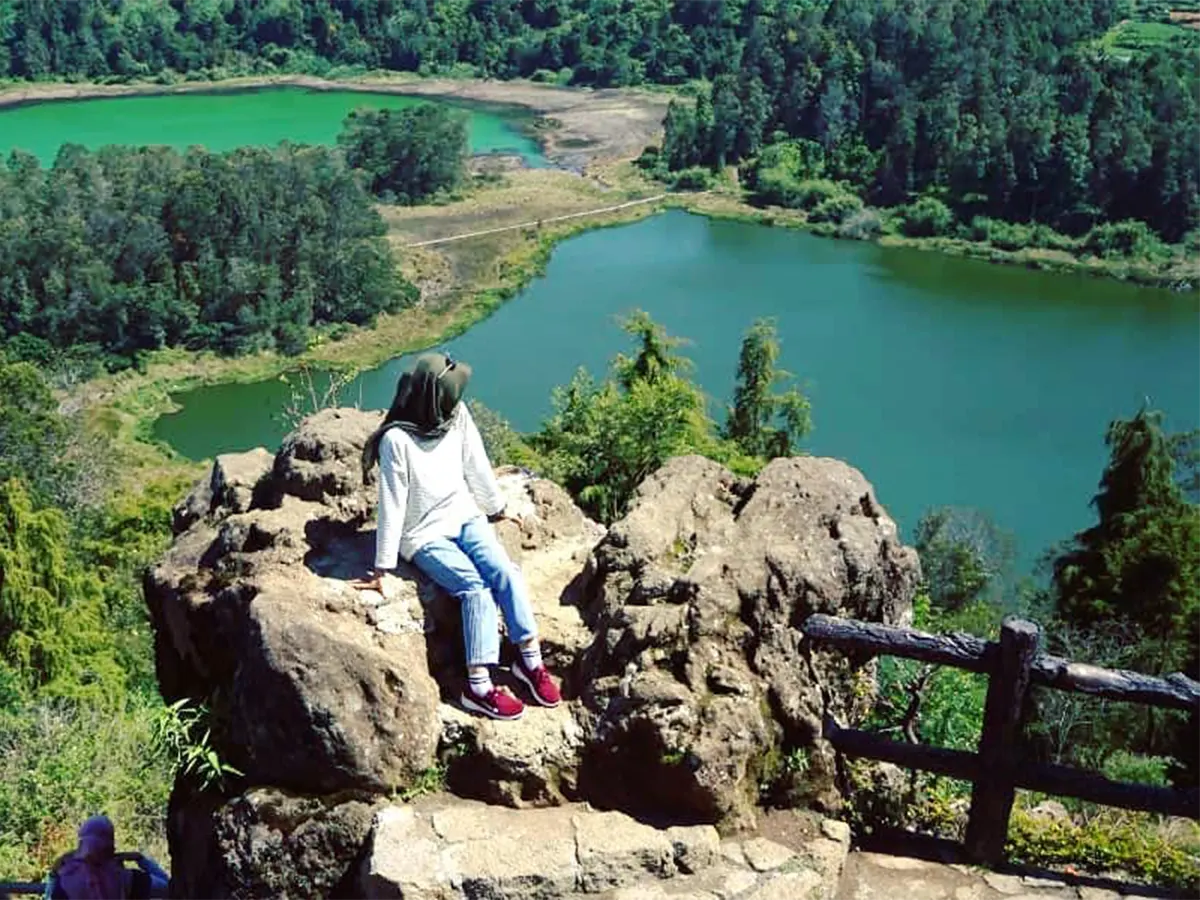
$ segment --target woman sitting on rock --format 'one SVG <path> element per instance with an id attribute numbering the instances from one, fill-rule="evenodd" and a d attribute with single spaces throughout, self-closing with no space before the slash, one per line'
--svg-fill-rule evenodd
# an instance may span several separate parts
<path id="1" fill-rule="evenodd" d="M 88 818 L 78 829 L 78 848 L 58 860 L 50 874 L 44 896 L 50 900 L 126 900 L 130 898 L 164 898 L 168 896 L 169 876 L 150 858 L 139 852 L 116 853 L 113 823 L 105 815 Z M 138 870 L 124 868 L 126 862 L 134 863 Z"/>
<path id="2" fill-rule="evenodd" d="M 505 514 L 505 502 L 473 418 L 462 399 L 472 369 L 440 352 L 419 355 L 412 371 L 401 375 L 394 400 L 380 428 L 368 439 L 363 454 L 364 482 L 377 461 L 380 468 L 375 567 L 369 580 L 355 582 L 355 587 L 381 590 L 382 574 L 396 566 L 399 554 L 460 601 L 467 666 L 467 684 L 460 701 L 465 708 L 496 719 L 509 720 L 521 717 L 525 705 L 508 691 L 493 684 L 489 668 L 499 663 L 499 605 L 511 639 L 518 645 L 519 656 L 512 670 L 540 705 L 552 707 L 560 703 L 560 692 L 542 662 L 534 617 L 523 580 L 488 523 L 512 517 Z"/>

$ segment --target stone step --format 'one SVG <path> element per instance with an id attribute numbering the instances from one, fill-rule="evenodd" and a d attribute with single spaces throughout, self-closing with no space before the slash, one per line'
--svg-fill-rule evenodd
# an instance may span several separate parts
<path id="1" fill-rule="evenodd" d="M 619 812 L 598 811 L 585 804 L 518 810 L 447 797 L 435 797 L 377 810 L 360 876 L 365 897 L 416 900 L 457 900 L 484 897 L 494 900 L 538 900 L 586 898 L 601 900 L 832 900 L 848 848 L 849 830 L 839 823 L 826 822 L 800 847 L 788 847 L 762 836 L 722 841 L 711 825 L 653 828 Z"/>

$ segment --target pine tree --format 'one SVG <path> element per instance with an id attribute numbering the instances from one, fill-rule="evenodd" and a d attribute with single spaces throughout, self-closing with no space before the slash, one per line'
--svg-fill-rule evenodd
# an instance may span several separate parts
<path id="1" fill-rule="evenodd" d="M 1172 439 L 1162 430 L 1162 413 L 1143 409 L 1131 419 L 1111 422 L 1105 439 L 1112 452 L 1094 501 L 1099 522 L 1076 536 L 1074 546 L 1054 561 L 1053 578 L 1059 615 L 1070 624 L 1086 628 L 1111 620 L 1121 621 L 1137 629 L 1142 637 L 1138 666 L 1152 673 L 1183 670 L 1194 677 L 1198 674 L 1197 620 L 1200 615 L 1200 507 L 1188 502 L 1176 477 Z"/>
<path id="2" fill-rule="evenodd" d="M 776 367 L 780 346 L 775 326 L 769 319 L 759 319 L 747 332 L 741 347 L 733 405 L 730 409 L 723 436 L 733 441 L 748 455 L 770 458 L 792 455 L 811 428 L 810 406 L 806 397 L 795 386 L 779 393 L 775 387 L 792 376 Z"/>

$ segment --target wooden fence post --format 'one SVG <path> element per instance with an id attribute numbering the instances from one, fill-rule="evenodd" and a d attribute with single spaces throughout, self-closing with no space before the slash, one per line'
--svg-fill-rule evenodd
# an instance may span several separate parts
<path id="1" fill-rule="evenodd" d="M 1031 681 L 1031 668 L 1037 652 L 1039 629 L 1035 623 L 1009 617 L 1002 624 L 996 666 L 990 673 L 979 752 L 979 779 L 974 783 L 965 843 L 968 854 L 979 862 L 994 865 L 1002 860 L 1009 819 L 1014 800 L 1022 711 Z"/>

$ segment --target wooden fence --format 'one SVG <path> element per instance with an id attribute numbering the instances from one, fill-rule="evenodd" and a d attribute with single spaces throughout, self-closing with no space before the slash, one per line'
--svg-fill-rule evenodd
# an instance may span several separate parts
<path id="1" fill-rule="evenodd" d="M 31 895 L 42 896 L 45 890 L 45 884 L 41 882 L 0 882 L 0 900 L 9 900 L 9 898 L 14 898 L 20 895 Z"/>
<path id="2" fill-rule="evenodd" d="M 43 883 L 34 881 L 0 881 L 0 900 L 7 900 L 13 896 L 40 896 L 47 891 Z M 167 895 L 167 888 L 150 888 L 150 897 L 155 898 L 163 898 Z"/>
<path id="3" fill-rule="evenodd" d="M 965 845 L 970 857 L 990 865 L 1001 861 L 1016 788 L 1081 799 L 1099 804 L 1200 819 L 1200 792 L 1113 781 L 1098 774 L 1066 766 L 1024 762 L 1021 752 L 1021 714 L 1032 685 L 1140 704 L 1194 712 L 1200 711 L 1200 683 L 1178 673 L 1161 679 L 1134 672 L 1100 668 L 1038 653 L 1039 629 L 1034 623 L 1010 617 L 1003 622 L 998 643 L 963 634 L 935 635 L 914 630 L 817 614 L 809 617 L 801 627 L 808 639 L 838 648 L 857 657 L 896 656 L 959 668 L 989 677 L 979 749 L 974 753 L 892 740 L 865 731 L 842 728 L 832 721 L 825 722 L 825 736 L 836 750 L 850 756 L 884 761 L 972 782 L 973 788 Z"/>

